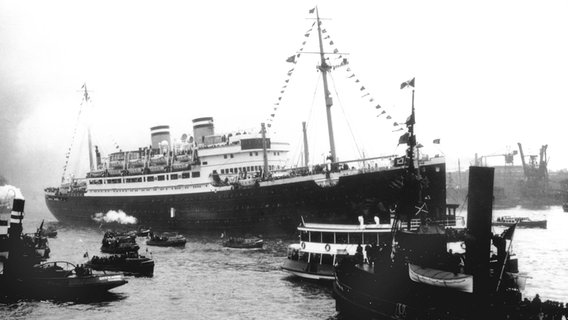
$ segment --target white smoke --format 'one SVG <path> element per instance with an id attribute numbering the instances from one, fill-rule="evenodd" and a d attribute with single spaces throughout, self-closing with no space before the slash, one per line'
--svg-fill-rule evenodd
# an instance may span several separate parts
<path id="1" fill-rule="evenodd" d="M 16 187 L 9 185 L 2 185 L 4 186 L 0 186 L 0 205 L 7 205 L 11 207 L 13 199 L 15 198 L 20 199 L 24 199 L 24 197 L 20 189 Z"/>
<path id="2" fill-rule="evenodd" d="M 105 214 L 101 213 L 97 213 L 91 218 L 100 223 L 107 223 L 116 222 L 122 224 L 136 224 L 137 220 L 135 217 L 127 215 L 126 213 L 121 210 L 117 211 L 111 210 Z"/>

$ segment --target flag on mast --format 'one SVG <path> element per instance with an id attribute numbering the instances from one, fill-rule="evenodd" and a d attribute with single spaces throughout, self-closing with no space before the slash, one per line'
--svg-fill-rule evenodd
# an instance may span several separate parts
<path id="1" fill-rule="evenodd" d="M 400 89 L 404 89 L 405 87 L 409 86 L 413 88 L 415 87 L 415 78 L 412 78 L 412 79 L 402 83 Z"/>

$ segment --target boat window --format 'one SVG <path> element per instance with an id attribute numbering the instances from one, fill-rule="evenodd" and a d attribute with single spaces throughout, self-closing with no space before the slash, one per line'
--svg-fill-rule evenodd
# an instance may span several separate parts
<path id="1" fill-rule="evenodd" d="M 309 261 L 315 263 L 321 263 L 321 254 L 316 253 L 312 253 L 311 252 Z"/>
<path id="2" fill-rule="evenodd" d="M 322 234 L 322 242 L 325 243 L 334 243 L 334 233 L 329 232 L 325 232 L 323 233 Z"/>
<path id="3" fill-rule="evenodd" d="M 321 242 L 321 232 L 310 232 L 310 242 Z"/>
<path id="4" fill-rule="evenodd" d="M 184 172 L 183 174 L 182 172 L 182 179 L 186 179 L 190 177 L 190 174 L 188 172 Z"/>
<path id="5" fill-rule="evenodd" d="M 170 177 L 171 180 L 177 180 L 178 178 L 178 174 L 172 174 Z"/>
<path id="6" fill-rule="evenodd" d="M 300 236 L 300 240 L 303 241 L 309 241 L 309 235 L 307 231 L 301 231 Z"/>
<path id="7" fill-rule="evenodd" d="M 209 163 L 205 161 L 201 164 L 203 165 L 207 165 Z"/>
<path id="8" fill-rule="evenodd" d="M 352 244 L 361 244 L 362 242 L 362 238 L 361 233 L 349 233 L 349 243 Z"/>
<path id="9" fill-rule="evenodd" d="M 329 254 L 323 254 L 322 257 L 322 265 L 332 265 L 333 263 L 333 255 Z"/>
<path id="10" fill-rule="evenodd" d="M 154 176 L 148 176 L 147 179 L 148 182 L 153 182 L 154 180 Z"/>
<path id="11" fill-rule="evenodd" d="M 195 178 L 200 177 L 200 172 L 192 172 L 191 175 L 192 178 Z"/>
<path id="12" fill-rule="evenodd" d="M 157 180 L 160 181 L 164 181 L 165 180 L 165 176 L 163 175 L 159 175 L 158 177 L 157 175 Z"/>
<path id="13" fill-rule="evenodd" d="M 305 252 L 301 252 L 299 259 L 299 261 L 307 262 L 308 261 L 309 253 Z"/>
<path id="14" fill-rule="evenodd" d="M 342 244 L 347 244 L 348 242 L 348 234 L 346 233 L 336 233 L 335 236 L 336 236 L 336 240 L 335 243 Z"/>

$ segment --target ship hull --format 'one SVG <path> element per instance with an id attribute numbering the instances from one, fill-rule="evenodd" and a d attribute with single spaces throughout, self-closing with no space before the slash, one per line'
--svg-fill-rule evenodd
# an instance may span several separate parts
<path id="1" fill-rule="evenodd" d="M 403 174 L 405 168 L 400 168 L 342 176 L 333 185 L 323 186 L 314 180 L 310 180 L 234 189 L 215 192 L 143 196 L 126 196 L 114 195 L 110 196 L 62 195 L 46 195 L 46 202 L 49 209 L 60 222 L 96 226 L 101 225 L 92 218 L 98 213 L 105 213 L 111 210 L 121 210 L 137 219 L 138 223 L 155 227 L 173 227 L 192 230 L 218 230 L 245 229 L 249 231 L 279 231 L 294 232 L 302 217 L 308 221 L 329 222 L 345 222 L 352 223 L 357 216 L 374 215 L 373 208 L 369 210 L 362 209 L 369 203 L 381 203 L 386 207 L 395 202 L 401 190 L 392 184 Z M 445 163 L 437 163 L 420 167 L 423 175 L 428 178 L 432 202 L 442 210 L 445 204 Z"/>

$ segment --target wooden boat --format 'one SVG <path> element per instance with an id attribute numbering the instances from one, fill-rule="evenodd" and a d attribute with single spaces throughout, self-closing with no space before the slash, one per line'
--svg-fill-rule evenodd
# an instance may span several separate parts
<path id="1" fill-rule="evenodd" d="M 25 278 L 22 283 L 23 287 L 29 292 L 34 292 L 34 295 L 42 297 L 63 297 L 97 296 L 109 290 L 127 283 L 122 273 L 95 273 L 89 268 L 79 265 L 75 265 L 69 262 L 63 261 L 55 261 L 41 264 L 34 266 L 30 276 Z"/>
<path id="2" fill-rule="evenodd" d="M 180 235 L 171 235 L 164 233 L 166 234 L 158 235 L 151 235 L 150 238 L 146 242 L 147 245 L 152 246 L 173 247 L 176 247 L 185 246 L 186 242 L 186 238 Z"/>
<path id="3" fill-rule="evenodd" d="M 532 228 L 542 228 L 547 229 L 547 220 L 532 220 L 527 217 L 520 217 L 502 216 L 504 217 L 499 217 L 494 221 L 492 223 L 493 226 L 503 226 L 507 227 L 511 226 L 515 224 L 519 227 Z"/>
<path id="4" fill-rule="evenodd" d="M 418 283 L 422 283 L 433 286 L 449 288 L 464 292 L 473 292 L 473 276 L 465 274 L 446 271 L 429 268 L 425 268 L 409 263 L 408 266 L 410 280 Z"/>
<path id="5" fill-rule="evenodd" d="M 95 256 L 84 265 L 94 270 L 119 271 L 132 275 L 153 276 L 155 262 L 150 258 L 140 255 L 136 252 L 127 252 L 129 253 L 101 257 Z"/>
<path id="6" fill-rule="evenodd" d="M 230 238 L 224 241 L 223 242 L 223 246 L 225 247 L 237 249 L 262 249 L 263 247 L 264 242 L 262 238 L 256 237 L 244 238 L 236 237 L 238 238 L 232 237 L 230 237 Z"/>
<path id="7" fill-rule="evenodd" d="M 101 252 L 105 253 L 118 254 L 125 253 L 133 251 L 138 251 L 139 247 L 136 242 L 136 238 L 135 234 L 123 234 L 107 231 L 104 236 L 102 241 Z"/>

